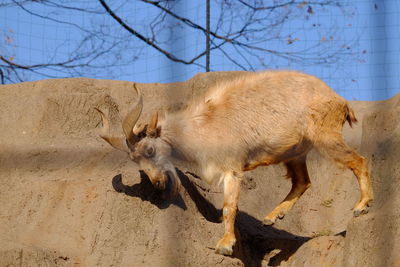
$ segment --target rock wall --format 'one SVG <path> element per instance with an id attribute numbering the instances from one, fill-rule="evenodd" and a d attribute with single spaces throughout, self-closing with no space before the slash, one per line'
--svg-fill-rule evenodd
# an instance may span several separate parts
<path id="1" fill-rule="evenodd" d="M 374 102 L 351 102 L 360 122 L 353 128 L 346 126 L 344 132 L 346 142 L 368 158 L 376 196 L 374 205 L 369 214 L 353 219 L 351 209 L 360 195 L 356 180 L 351 171 L 339 169 L 316 152 L 312 151 L 307 161 L 312 185 L 286 217 L 271 227 L 263 226 L 260 220 L 285 197 L 290 188 L 290 182 L 284 178 L 285 170 L 279 165 L 259 168 L 247 174 L 243 182 L 237 221 L 237 235 L 241 237 L 232 258 L 214 254 L 214 247 L 223 233 L 223 225 L 220 221 L 222 201 L 221 187 L 208 185 L 185 171 L 180 174 L 184 187 L 179 198 L 172 202 L 164 201 L 124 153 L 114 150 L 97 136 L 100 118 L 92 107 L 100 107 L 110 113 L 117 133 L 121 134 L 119 113 L 124 114 L 136 97 L 130 82 L 78 78 L 42 81 L 0 86 L 0 206 L 0 266 L 248 266 L 400 266 L 400 242 L 398 238 L 400 221 L 400 168 L 397 161 L 400 157 L 400 95 L 386 101 Z M 144 121 L 156 110 L 178 110 L 186 106 L 191 99 L 200 97 L 205 90 L 220 80 L 246 74 L 241 72 L 199 74 L 186 82 L 171 84 L 137 84 L 144 96 Z"/>

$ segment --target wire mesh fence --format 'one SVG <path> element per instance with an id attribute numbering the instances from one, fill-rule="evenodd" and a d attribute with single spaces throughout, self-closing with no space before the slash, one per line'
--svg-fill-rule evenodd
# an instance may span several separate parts
<path id="1" fill-rule="evenodd" d="M 210 70 L 215 71 L 279 69 L 289 69 L 303 71 L 317 76 L 325 81 L 336 91 L 349 100 L 378 100 L 388 98 L 399 92 L 400 68 L 400 3 L 396 0 L 375 1 L 369 0 L 355 1 L 277 1 L 244 1 L 210 0 L 210 30 L 207 32 L 207 1 L 51 1 L 37 1 L 7 0 L 0 2 L 0 74 L 2 83 L 11 83 L 49 78 L 84 77 L 125 80 L 150 83 L 155 82 L 174 82 L 188 79 L 197 73 L 206 71 L 207 35 L 209 39 Z"/>

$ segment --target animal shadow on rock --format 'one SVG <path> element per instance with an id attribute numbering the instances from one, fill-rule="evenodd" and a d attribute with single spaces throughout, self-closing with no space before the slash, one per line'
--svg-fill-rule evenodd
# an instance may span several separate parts
<path id="1" fill-rule="evenodd" d="M 154 188 L 149 179 L 147 175 L 142 171 L 140 171 L 140 183 L 130 186 L 123 184 L 121 174 L 116 175 L 112 180 L 112 185 L 115 191 L 125 194 L 132 197 L 137 197 L 144 201 L 148 201 L 160 209 L 168 208 L 171 204 L 176 205 L 186 211 L 187 208 L 180 194 L 176 199 L 171 200 L 168 193 L 170 189 L 168 183 L 165 191 L 161 191 Z"/>
<path id="2" fill-rule="evenodd" d="M 239 259 L 246 266 L 262 266 L 263 261 L 267 260 L 269 266 L 279 266 L 282 261 L 286 261 L 289 257 L 295 253 L 300 246 L 311 238 L 294 235 L 286 231 L 277 229 L 271 226 L 266 226 L 259 220 L 250 215 L 245 212 L 238 210 L 235 225 L 235 233 L 237 240 L 232 257 Z M 132 186 L 123 185 L 121 174 L 114 177 L 112 183 L 115 190 L 133 197 L 138 197 L 144 201 L 148 201 L 161 209 L 167 208 L 173 203 L 186 211 L 187 207 L 181 196 L 174 200 L 168 199 L 163 192 L 154 189 L 149 179 L 145 173 L 141 171 L 140 174 L 141 179 L 140 183 Z M 218 208 L 212 203 L 204 197 L 197 187 L 186 174 L 177 169 L 177 173 L 183 186 L 198 210 L 204 217 L 208 221 L 214 223 L 222 223 L 222 209 Z M 266 257 L 271 251 L 272 253 Z"/>
<path id="3" fill-rule="evenodd" d="M 234 248 L 233 257 L 240 259 L 245 266 L 262 266 L 262 262 L 267 254 L 274 250 L 280 250 L 275 255 L 269 258 L 268 266 L 278 266 L 282 261 L 286 260 L 303 244 L 311 238 L 307 237 L 301 237 L 290 233 L 270 226 L 266 226 L 259 220 L 250 215 L 245 212 L 238 210 L 235 225 L 235 234 L 238 241 Z M 178 170 L 177 173 L 183 186 L 196 206 L 199 212 L 203 215 L 206 220 L 216 223 L 222 222 L 222 209 L 218 209 L 200 193 L 198 189 L 185 174 Z"/>

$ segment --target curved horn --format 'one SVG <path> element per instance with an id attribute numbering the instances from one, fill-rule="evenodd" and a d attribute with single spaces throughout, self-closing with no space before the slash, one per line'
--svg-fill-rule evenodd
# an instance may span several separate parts
<path id="1" fill-rule="evenodd" d="M 138 96 L 138 99 L 136 103 L 126 116 L 123 121 L 122 127 L 125 134 L 126 138 L 128 141 L 132 140 L 133 136 L 134 136 L 133 131 L 133 129 L 141 114 L 143 106 L 143 98 L 139 90 L 136 86 L 136 84 L 133 85 L 133 86 Z"/>
<path id="2" fill-rule="evenodd" d="M 150 123 L 147 128 L 146 133 L 148 136 L 157 137 L 158 135 L 157 130 L 158 116 L 158 112 L 156 112 L 153 116 Z"/>
<path id="3" fill-rule="evenodd" d="M 113 147 L 117 149 L 125 152 L 129 152 L 129 148 L 128 148 L 124 139 L 119 137 L 115 137 L 110 135 L 110 124 L 109 120 L 101 110 L 95 107 L 94 109 L 98 111 L 100 114 L 102 119 L 103 127 L 101 131 L 100 136 L 102 138 L 107 142 Z"/>

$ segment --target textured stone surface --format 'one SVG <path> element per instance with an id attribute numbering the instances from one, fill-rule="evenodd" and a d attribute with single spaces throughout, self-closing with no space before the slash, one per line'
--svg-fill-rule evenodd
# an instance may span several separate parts
<path id="1" fill-rule="evenodd" d="M 232 258 L 214 254 L 215 245 L 223 233 L 223 224 L 219 223 L 222 200 L 221 187 L 208 185 L 189 174 L 181 176 L 184 187 L 179 198 L 170 203 L 163 200 L 124 153 L 114 150 L 96 136 L 101 119 L 92 107 L 100 107 L 108 111 L 114 119 L 116 132 L 120 133 L 118 111 L 124 114 L 136 97 L 131 82 L 97 80 L 80 78 L 42 81 L 0 86 L 0 207 L 0 266 L 251 266 L 399 266 L 400 184 L 400 135 L 399 116 L 400 96 L 381 102 L 351 102 L 360 122 L 353 128 L 345 126 L 344 133 L 347 142 L 369 160 L 376 195 L 374 205 L 368 215 L 352 218 L 351 208 L 360 196 L 356 180 L 351 171 L 339 169 L 316 152 L 309 153 L 308 164 L 312 185 L 286 217 L 271 227 L 263 226 L 260 220 L 285 197 L 290 188 L 290 182 L 284 178 L 285 172 L 282 165 L 263 167 L 247 173 L 243 182 L 237 221 L 237 235 L 241 237 Z M 207 88 L 219 80 L 245 74 L 236 72 L 200 74 L 186 82 L 171 84 L 137 84 L 144 96 L 144 119 L 149 118 L 155 110 L 178 110 L 186 106 L 191 99 L 200 97 Z"/>

